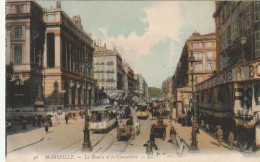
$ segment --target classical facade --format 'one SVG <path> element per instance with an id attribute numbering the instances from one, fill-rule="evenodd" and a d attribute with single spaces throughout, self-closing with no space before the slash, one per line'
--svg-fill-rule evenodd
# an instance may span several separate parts
<path id="1" fill-rule="evenodd" d="M 65 105 L 65 107 L 77 108 L 78 107 L 87 106 L 92 99 L 92 92 L 90 91 L 93 87 L 92 67 L 94 48 L 92 39 L 82 28 L 80 17 L 76 16 L 71 19 L 57 4 L 57 7 L 52 9 L 44 9 L 44 20 L 46 24 L 44 59 L 44 95 L 47 105 Z"/>
<path id="2" fill-rule="evenodd" d="M 122 60 L 121 56 L 117 51 L 116 49 L 112 50 L 106 48 L 106 45 L 103 46 L 99 45 L 95 45 L 94 62 L 94 69 L 93 74 L 94 72 L 94 77 L 97 81 L 97 82 L 99 89 L 103 89 L 107 92 L 109 92 L 117 90 L 123 90 L 122 79 Z"/>
<path id="3" fill-rule="evenodd" d="M 20 109 L 25 106 L 29 107 L 34 105 L 34 103 L 38 97 L 43 97 L 38 94 L 42 91 L 42 80 L 43 58 L 45 38 L 44 35 L 46 26 L 43 20 L 43 9 L 36 3 L 32 1 L 6 1 L 6 69 L 6 102 L 7 108 L 11 108 L 9 107 Z"/>
<path id="4" fill-rule="evenodd" d="M 6 4 L 6 43 L 7 89 L 7 106 L 14 108 L 19 105 L 19 107 L 33 107 L 39 104 L 44 104 L 45 108 L 51 108 L 63 107 L 71 109 L 82 108 L 91 105 L 93 85 L 92 68 L 92 63 L 94 48 L 92 39 L 88 34 L 84 32 L 80 23 L 80 17 L 78 16 L 71 19 L 61 8 L 60 2 L 57 2 L 56 8 L 50 9 L 42 9 L 36 2 L 30 1 L 7 1 Z"/>

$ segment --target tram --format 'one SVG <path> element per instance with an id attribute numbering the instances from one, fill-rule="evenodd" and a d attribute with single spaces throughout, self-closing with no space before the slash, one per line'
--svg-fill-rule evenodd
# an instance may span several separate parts
<path id="1" fill-rule="evenodd" d="M 221 126 L 224 134 L 224 139 L 228 137 L 230 131 L 234 132 L 235 140 L 245 147 L 254 146 L 260 147 L 260 60 L 255 60 L 257 61 L 247 62 L 247 63 L 234 66 L 196 85 L 195 101 L 195 105 L 196 115 L 199 122 L 207 126 L 210 130 L 215 131 L 216 126 L 219 125 Z"/>
<path id="2" fill-rule="evenodd" d="M 116 119 L 117 114 L 117 110 L 115 105 L 102 105 L 100 106 L 95 107 L 91 110 L 90 123 L 90 127 L 89 125 L 90 130 L 94 131 L 95 132 L 101 132 L 108 131 L 115 126 L 116 126 L 117 122 L 117 117 Z"/>
<path id="3" fill-rule="evenodd" d="M 138 104 L 137 105 L 137 117 L 138 119 L 143 118 L 148 118 L 149 116 L 149 105 L 147 103 L 143 102 Z"/>

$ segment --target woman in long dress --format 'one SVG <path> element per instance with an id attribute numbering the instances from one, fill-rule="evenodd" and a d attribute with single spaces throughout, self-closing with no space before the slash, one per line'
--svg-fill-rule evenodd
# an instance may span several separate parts
<path id="1" fill-rule="evenodd" d="M 57 115 L 55 115 L 55 124 L 60 124 L 59 119 Z"/>

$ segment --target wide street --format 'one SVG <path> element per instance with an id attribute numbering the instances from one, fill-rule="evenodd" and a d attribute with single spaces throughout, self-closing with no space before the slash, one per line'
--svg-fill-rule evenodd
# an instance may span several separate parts
<path id="1" fill-rule="evenodd" d="M 116 127 L 107 133 L 91 133 L 90 138 L 91 144 L 93 149 L 91 153 L 82 152 L 81 147 L 82 149 L 83 137 L 84 119 L 81 119 L 78 115 L 77 120 L 69 120 L 68 124 L 65 124 L 65 120 L 61 120 L 61 124 L 54 124 L 54 126 L 49 128 L 49 133 L 45 133 L 44 128 L 38 128 L 24 132 L 17 133 L 7 136 L 7 144 L 8 142 L 7 151 L 7 161 L 12 161 L 15 159 L 23 159 L 27 161 L 31 161 L 44 159 L 55 160 L 70 159 L 87 160 L 88 158 L 93 159 L 113 158 L 120 159 L 132 159 L 130 160 L 147 158 L 146 149 L 143 145 L 149 138 L 151 124 L 156 122 L 156 120 L 151 120 L 151 116 L 145 120 L 141 120 L 141 133 L 133 139 L 126 141 L 116 139 Z M 220 152 L 233 153 L 240 155 L 237 150 L 230 150 L 226 144 L 222 147 L 217 147 L 217 142 L 213 134 L 210 134 L 202 129 L 200 129 L 200 134 L 198 134 L 198 141 L 199 153 L 191 153 L 187 151 L 190 144 L 191 132 L 191 127 L 184 127 L 177 123 L 168 119 L 164 119 L 164 121 L 167 125 L 167 134 L 165 140 L 156 138 L 154 143 L 158 146 L 158 150 L 154 150 L 152 159 L 173 157 L 178 158 L 184 157 L 190 155 L 196 155 L 215 154 Z M 170 123 L 174 126 L 177 131 L 177 139 L 179 144 L 181 138 L 183 138 L 186 144 L 182 154 L 178 154 L 179 148 L 174 144 L 168 142 L 169 137 Z M 136 113 L 132 108 L 132 112 L 135 122 L 136 120 Z M 259 155 L 252 154 L 252 156 L 257 156 Z"/>

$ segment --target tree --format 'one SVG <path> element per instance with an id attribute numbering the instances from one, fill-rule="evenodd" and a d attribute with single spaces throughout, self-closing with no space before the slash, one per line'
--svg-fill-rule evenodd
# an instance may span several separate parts
<path id="1" fill-rule="evenodd" d="M 162 92 L 160 88 L 153 87 L 149 87 L 148 89 L 149 97 L 150 99 L 155 97 L 158 98 L 162 97 Z"/>

